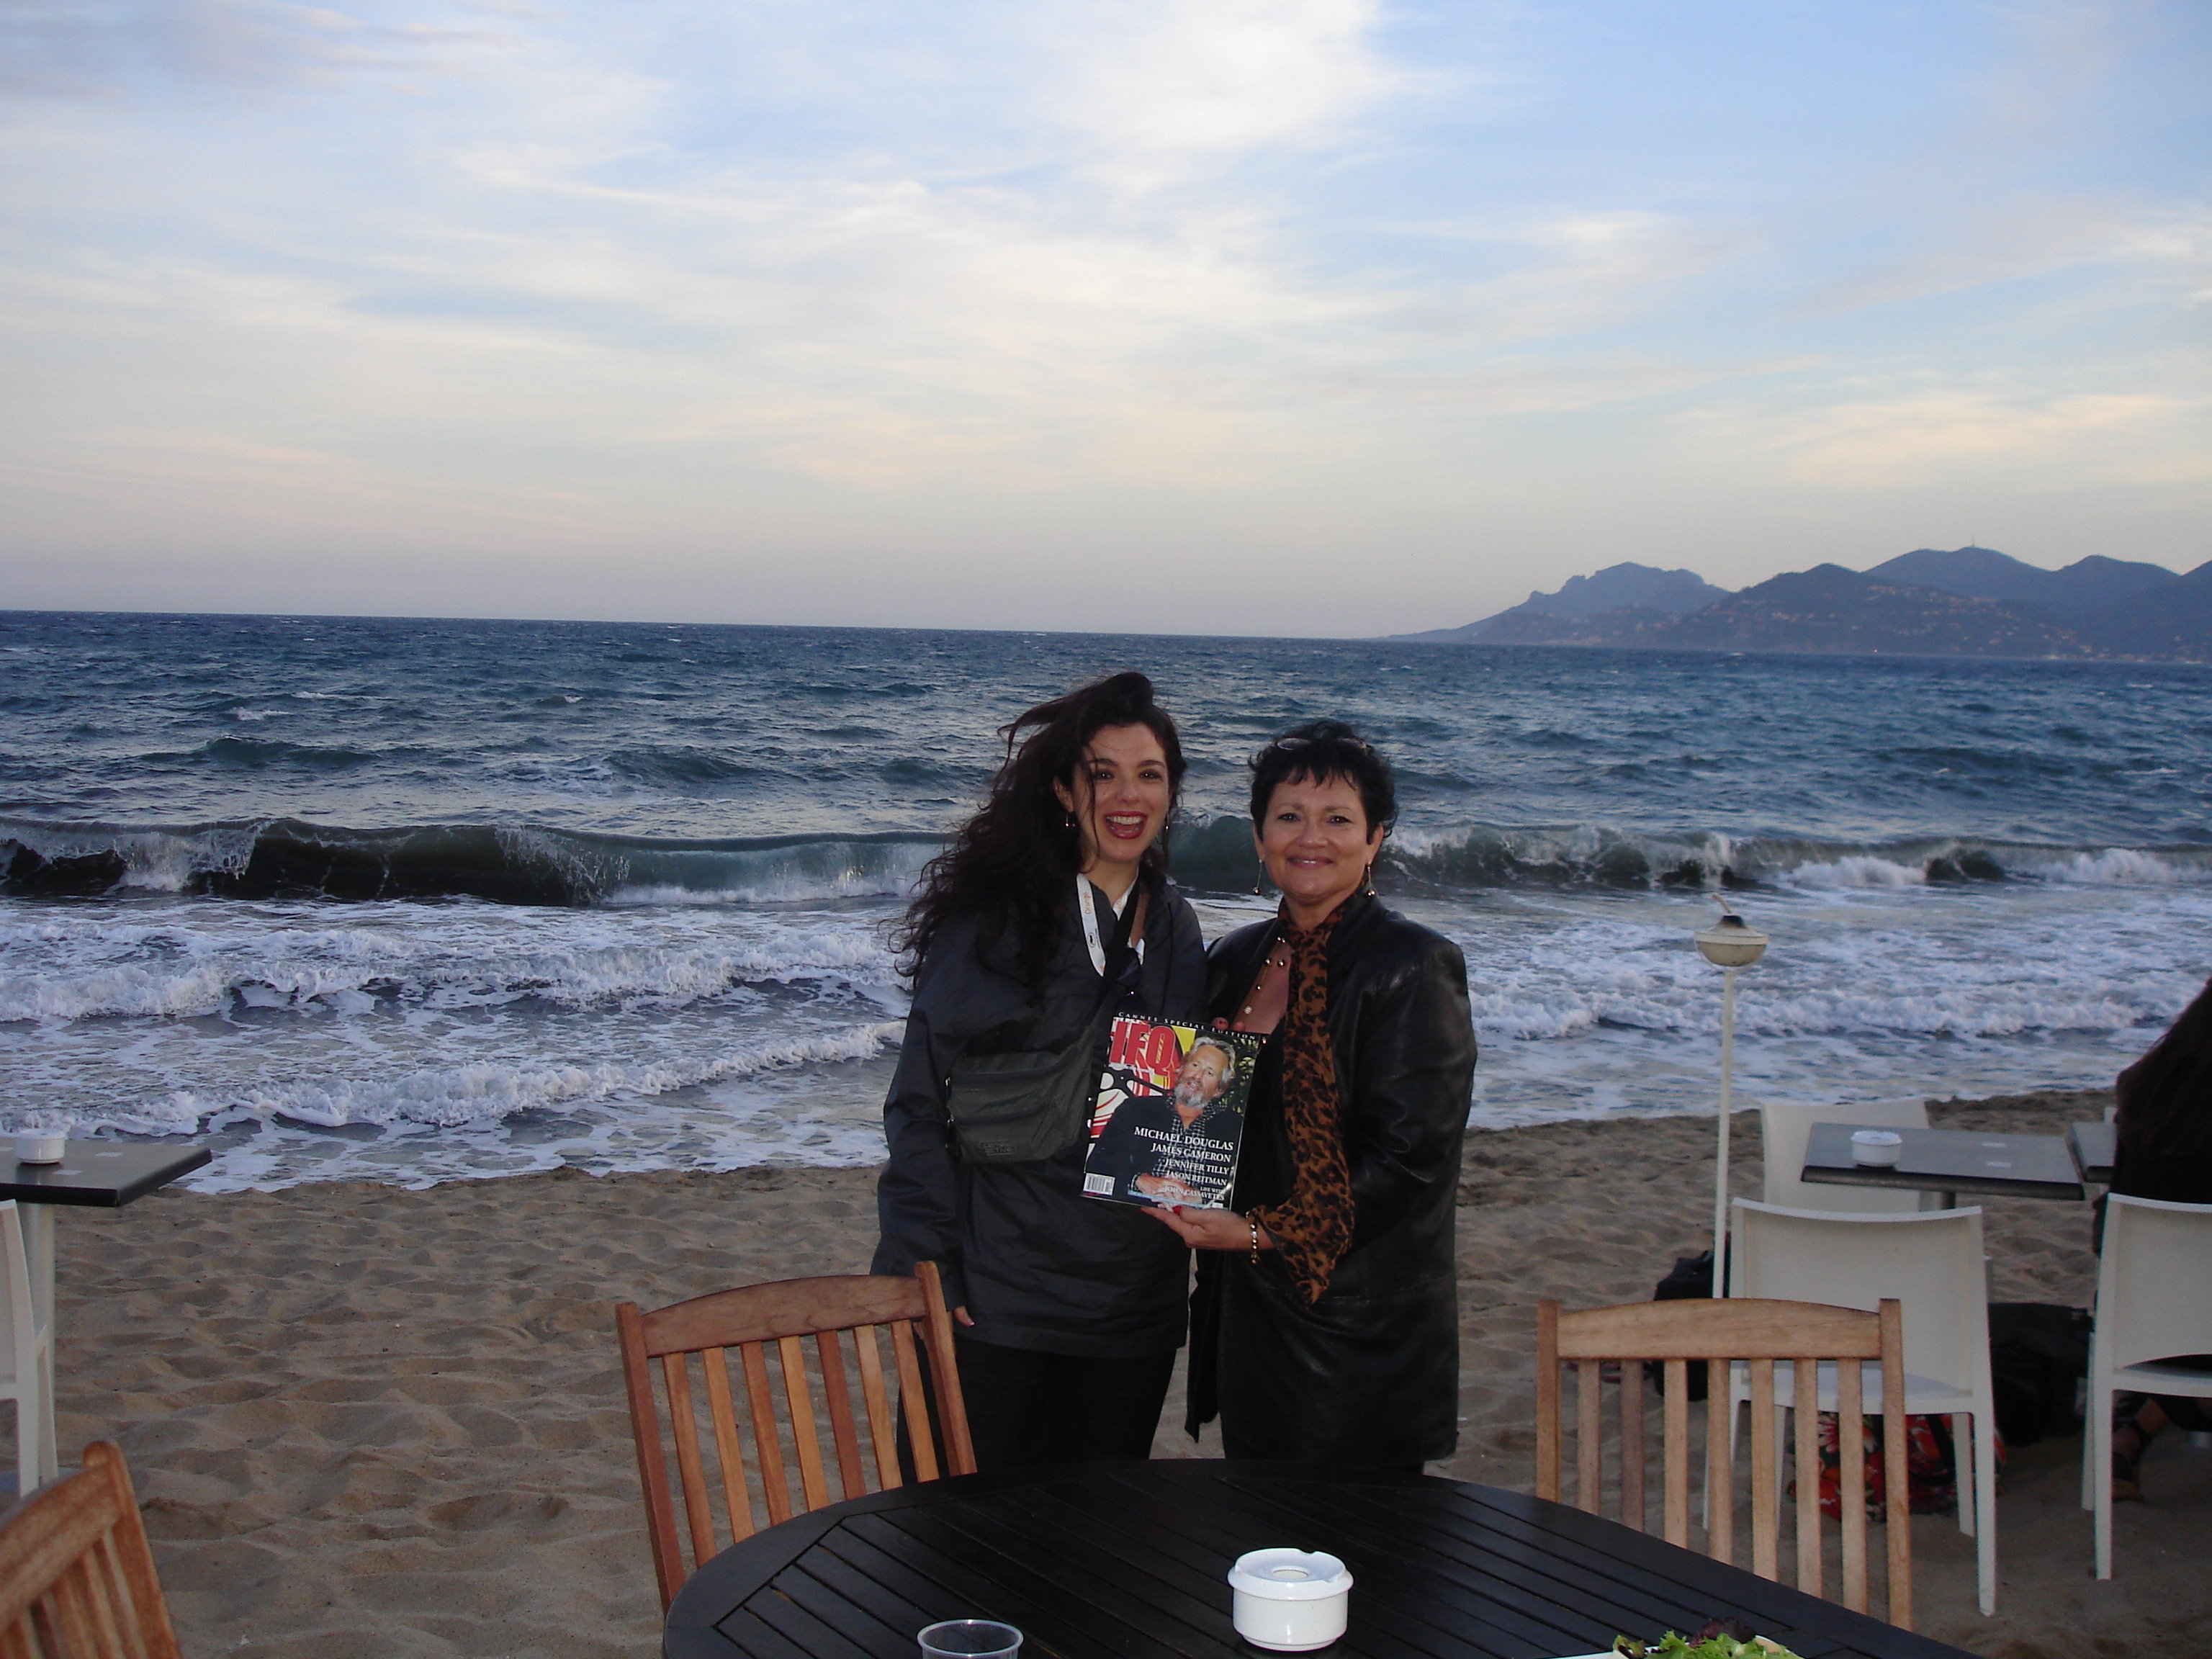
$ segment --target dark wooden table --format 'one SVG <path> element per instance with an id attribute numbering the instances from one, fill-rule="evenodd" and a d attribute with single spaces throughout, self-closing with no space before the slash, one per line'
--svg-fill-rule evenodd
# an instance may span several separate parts
<path id="1" fill-rule="evenodd" d="M 2079 1201 L 2086 1196 L 2081 1176 L 2064 1138 L 2056 1135 L 1995 1134 L 1972 1131 L 1905 1128 L 1891 1130 L 1902 1138 L 1901 1157 L 1896 1166 L 1863 1165 L 1853 1161 L 1850 1137 L 1859 1126 L 1841 1122 L 1814 1124 L 1810 1128 L 1801 1178 L 1807 1182 L 1909 1188 L 1939 1192 L 1951 1208 L 1960 1194 L 2050 1198 Z"/>
<path id="2" fill-rule="evenodd" d="M 0 1199 L 18 1202 L 36 1324 L 46 1331 L 53 1329 L 53 1214 L 58 1206 L 120 1207 L 210 1162 L 211 1155 L 205 1145 L 68 1140 L 63 1161 L 52 1164 L 24 1164 L 9 1155 L 0 1155 Z M 43 1371 L 39 1408 L 45 1419 L 36 1469 L 19 1471 L 17 1488 L 54 1480 L 59 1470 L 52 1420 L 52 1345 L 50 1340 L 39 1353 Z"/>
<path id="3" fill-rule="evenodd" d="M 9 1157 L 0 1158 L 0 1199 L 34 1204 L 118 1208 L 211 1162 L 211 1153 L 204 1145 L 117 1142 L 84 1139 L 67 1141 L 64 1160 L 54 1164 L 26 1164 Z"/>
<path id="4" fill-rule="evenodd" d="M 1234 1635 L 1226 1571 L 1240 1553 L 1274 1545 L 1323 1550 L 1344 1559 L 1354 1577 L 1348 1634 L 1327 1652 L 1340 1659 L 1545 1659 L 1604 1651 L 1620 1632 L 1655 1638 L 1669 1627 L 1692 1633 L 1714 1616 L 1739 1618 L 1811 1659 L 1964 1659 L 1960 1651 L 1571 1508 L 1490 1487 L 1409 1474 L 1356 1473 L 1299 1465 L 1192 1460 L 1029 1471 L 942 1480 L 837 1504 L 766 1530 L 708 1561 L 681 1590 L 666 1620 L 664 1659 L 915 1659 L 918 1630 L 941 1619 L 976 1615 L 1010 1622 L 1025 1632 L 1023 1659 L 1115 1659 L 1260 1654 Z"/>
<path id="5" fill-rule="evenodd" d="M 2069 1127 L 2066 1140 L 2084 1182 L 2109 1185 L 2112 1182 L 2117 1154 L 2117 1124 L 2100 1122 L 2077 1123 Z"/>

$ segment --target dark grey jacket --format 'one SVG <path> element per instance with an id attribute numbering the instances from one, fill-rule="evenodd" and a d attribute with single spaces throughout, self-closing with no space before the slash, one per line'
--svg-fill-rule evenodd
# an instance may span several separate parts
<path id="1" fill-rule="evenodd" d="M 963 1054 L 1052 1048 L 1073 1038 L 1097 1006 L 1103 983 L 1087 953 L 1072 884 L 1062 944 L 1035 997 L 1006 951 L 983 960 L 970 924 L 948 925 L 920 968 L 899 1062 L 884 1109 L 888 1159 L 878 1187 L 880 1239 L 871 1272 L 904 1275 L 918 1260 L 935 1260 L 945 1274 L 948 1302 L 969 1308 L 975 1339 L 1007 1347 L 1092 1358 L 1132 1358 L 1171 1351 L 1184 1339 L 1189 1251 L 1172 1232 L 1134 1207 L 1081 1196 L 1082 1148 L 1035 1164 L 970 1165 L 959 1159 L 946 1112 L 947 1078 Z M 1153 1017 L 1191 1019 L 1204 1009 L 1206 975 L 1201 933 L 1189 903 L 1166 884 L 1154 887 L 1147 919 L 1140 1000 Z"/>

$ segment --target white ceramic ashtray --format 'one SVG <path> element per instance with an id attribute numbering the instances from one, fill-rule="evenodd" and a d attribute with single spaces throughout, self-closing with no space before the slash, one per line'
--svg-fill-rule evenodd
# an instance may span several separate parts
<path id="1" fill-rule="evenodd" d="M 23 1133 L 15 1136 L 15 1157 L 20 1163 L 33 1164 L 52 1164 L 62 1162 L 66 1155 L 66 1135 L 58 1133 Z"/>
<path id="2" fill-rule="evenodd" d="M 1901 1135 L 1891 1131 L 1877 1129 L 1861 1129 L 1851 1135 L 1851 1152 L 1854 1162 L 1864 1165 L 1881 1167 L 1895 1166 L 1900 1160 L 1903 1143 Z"/>
<path id="3" fill-rule="evenodd" d="M 1237 1633 L 1255 1646 L 1278 1651 L 1304 1652 L 1326 1647 L 1341 1638 L 1347 1628 L 1348 1595 L 1353 1579 L 1341 1560 L 1329 1554 L 1273 1547 L 1249 1553 L 1237 1559 L 1227 1576 L 1234 1594 L 1233 1622 Z"/>

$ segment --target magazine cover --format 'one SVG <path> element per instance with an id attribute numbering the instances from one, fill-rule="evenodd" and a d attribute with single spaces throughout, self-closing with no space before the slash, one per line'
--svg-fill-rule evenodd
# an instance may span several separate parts
<path id="1" fill-rule="evenodd" d="M 1146 1206 L 1228 1206 L 1236 1171 L 1253 1070 L 1262 1037 L 1125 1014 L 1116 1018 L 1090 1127 L 1084 1186 L 1086 1196 Z"/>

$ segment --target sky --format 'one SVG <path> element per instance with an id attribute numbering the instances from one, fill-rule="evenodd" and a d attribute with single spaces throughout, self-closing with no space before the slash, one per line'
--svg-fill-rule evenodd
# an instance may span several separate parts
<path id="1" fill-rule="evenodd" d="M 1980 543 L 2050 568 L 2094 553 L 2189 568 L 2212 556 L 2212 7 L 2181 3 L 1608 0 L 1544 4 L 1340 0 L 577 0 L 0 1 L 0 607 L 315 612 L 1358 635 L 1459 624 L 1620 559 L 1687 568 L 1731 588 L 1828 559 L 1862 569 L 1911 548 Z"/>

